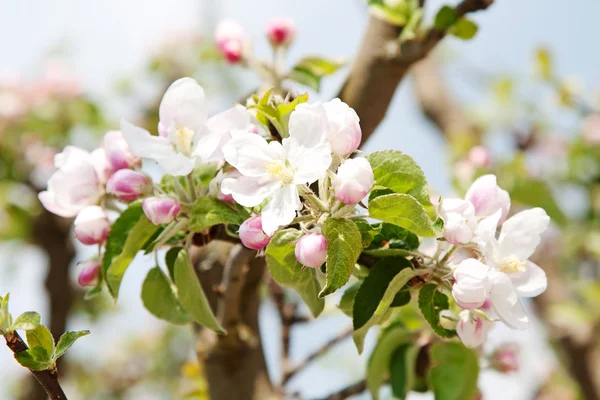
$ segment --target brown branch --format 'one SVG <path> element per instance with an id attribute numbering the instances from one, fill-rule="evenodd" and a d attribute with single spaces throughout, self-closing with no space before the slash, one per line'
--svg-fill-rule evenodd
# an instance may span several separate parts
<path id="1" fill-rule="evenodd" d="M 282 380 L 282 384 L 286 384 L 288 381 L 305 368 L 310 365 L 311 362 L 325 354 L 335 346 L 349 337 L 350 337 L 354 330 L 351 326 L 350 328 L 343 331 L 331 339 L 322 346 L 312 353 L 304 360 L 300 363 L 294 367 L 285 372 Z"/>
<path id="2" fill-rule="evenodd" d="M 366 390 L 366 382 L 367 381 L 363 380 L 346 387 L 319 400 L 343 400 L 356 395 L 360 394 Z"/>
<path id="3" fill-rule="evenodd" d="M 43 388 L 51 400 L 66 400 L 67 398 L 58 380 L 58 376 L 56 368 L 48 370 L 38 371 L 30 370 L 33 375 Z M 23 352 L 28 350 L 28 346 L 23 340 L 17 332 L 12 332 L 5 335 L 6 343 L 9 348 L 16 354 Z"/>
<path id="4" fill-rule="evenodd" d="M 408 72 L 411 66 L 426 56 L 445 36 L 447 32 L 433 28 L 429 29 L 422 37 L 397 45 L 397 39 L 402 29 L 376 17 L 371 16 L 358 54 L 347 79 L 338 96 L 355 110 L 361 119 L 361 125 L 363 136 L 363 143 L 367 141 L 383 119 L 398 85 Z M 454 8 L 459 18 L 469 13 L 485 9 L 492 4 L 494 0 L 464 0 Z"/>

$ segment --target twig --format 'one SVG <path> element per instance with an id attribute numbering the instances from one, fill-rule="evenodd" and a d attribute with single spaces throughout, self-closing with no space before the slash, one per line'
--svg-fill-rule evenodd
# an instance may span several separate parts
<path id="1" fill-rule="evenodd" d="M 56 368 L 55 369 L 39 371 L 30 370 L 31 372 L 46 392 L 51 400 L 66 400 L 67 398 L 58 380 L 58 376 Z M 16 354 L 23 352 L 28 350 L 28 346 L 23 340 L 17 332 L 12 332 L 5 335 L 6 343 L 9 348 Z"/>
<path id="2" fill-rule="evenodd" d="M 219 302 L 217 317 L 226 330 L 235 330 L 240 322 L 241 318 L 241 312 L 240 308 L 242 292 L 245 276 L 248 270 L 248 261 L 254 252 L 238 243 L 231 250 L 227 261 L 224 267 L 221 289 L 222 296 Z"/>
<path id="3" fill-rule="evenodd" d="M 352 396 L 360 394 L 366 390 L 366 381 L 362 380 L 346 387 L 337 392 L 330 394 L 330 395 L 318 400 L 343 400 L 348 398 Z"/>
<path id="4" fill-rule="evenodd" d="M 327 342 L 322 346 L 312 353 L 303 361 L 294 367 L 285 372 L 282 381 L 283 386 L 293 377 L 302 370 L 308 366 L 309 366 L 312 361 L 322 356 L 330 350 L 336 345 L 352 335 L 353 328 L 351 327 L 341 332 Z"/>

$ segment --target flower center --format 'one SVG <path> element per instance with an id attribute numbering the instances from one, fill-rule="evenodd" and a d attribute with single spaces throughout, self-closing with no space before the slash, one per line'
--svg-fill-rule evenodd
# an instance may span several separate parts
<path id="1" fill-rule="evenodd" d="M 176 150 L 181 153 L 187 156 L 191 155 L 192 148 L 192 144 L 194 133 L 192 130 L 184 126 L 179 126 L 175 133 L 175 138 L 174 145 Z"/>
<path id="2" fill-rule="evenodd" d="M 267 172 L 274 178 L 278 179 L 286 183 L 291 183 L 293 180 L 293 175 L 291 171 L 286 167 L 282 161 L 271 161 L 273 162 L 266 163 L 265 167 Z"/>
<path id="3" fill-rule="evenodd" d="M 514 256 L 509 256 L 511 257 L 506 257 L 496 263 L 498 267 L 502 272 L 507 273 L 525 272 L 526 270 L 525 266 L 526 262 L 525 261 L 521 261 Z"/>

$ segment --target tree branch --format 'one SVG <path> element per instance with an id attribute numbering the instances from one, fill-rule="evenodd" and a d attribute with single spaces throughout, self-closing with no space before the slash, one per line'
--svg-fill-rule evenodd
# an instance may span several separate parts
<path id="1" fill-rule="evenodd" d="M 49 370 L 38 371 L 30 370 L 33 375 L 44 389 L 51 400 L 66 400 L 67 398 L 58 380 L 58 376 L 56 368 Z M 9 348 L 16 354 L 28 350 L 28 346 L 23 340 L 17 332 L 12 332 L 5 335 L 6 343 Z"/>
<path id="2" fill-rule="evenodd" d="M 330 350 L 336 345 L 341 342 L 350 337 L 353 332 L 353 327 L 351 327 L 343 331 L 331 339 L 322 346 L 312 353 L 303 361 L 294 367 L 285 372 L 282 381 L 283 386 L 292 378 L 298 373 L 308 366 L 309 366 L 311 362 L 327 353 Z"/>
<path id="3" fill-rule="evenodd" d="M 364 144 L 383 119 L 398 85 L 406 75 L 413 64 L 422 59 L 445 37 L 446 32 L 435 28 L 431 28 L 419 38 L 398 45 L 397 39 L 402 29 L 376 17 L 371 16 L 359 51 L 350 73 L 339 94 L 340 98 L 356 111 L 360 118 Z M 492 4 L 494 0 L 464 0 L 455 7 L 456 14 L 461 17 L 468 13 L 485 9 Z"/>
<path id="4" fill-rule="evenodd" d="M 343 400 L 348 398 L 352 396 L 360 394 L 366 390 L 366 381 L 362 380 L 346 387 L 319 400 Z"/>

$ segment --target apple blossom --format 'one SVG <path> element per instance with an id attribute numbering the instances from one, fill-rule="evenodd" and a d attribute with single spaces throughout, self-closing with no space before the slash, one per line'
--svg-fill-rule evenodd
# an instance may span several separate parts
<path id="1" fill-rule="evenodd" d="M 39 198 L 44 207 L 53 213 L 63 217 L 74 217 L 86 206 L 96 204 L 103 194 L 103 190 L 99 172 L 96 167 L 96 158 L 92 157 L 90 153 L 80 148 L 73 146 L 67 146 L 63 151 L 55 156 L 54 162 L 57 170 L 48 181 L 47 190 L 39 193 Z"/>
<path id="2" fill-rule="evenodd" d="M 121 124 L 121 130 L 127 142 L 132 153 L 140 157 L 154 159 L 166 173 L 176 176 L 186 175 L 190 173 L 196 163 L 221 161 L 222 157 L 221 147 L 237 132 L 246 131 L 250 128 L 250 117 L 246 109 L 239 105 L 231 108 L 208 119 L 203 88 L 193 78 L 182 78 L 172 83 L 161 100 L 159 111 L 160 121 L 158 127 L 159 136 L 152 136 L 149 132 L 122 119 Z"/>
<path id="3" fill-rule="evenodd" d="M 267 246 L 271 238 L 263 231 L 262 224 L 262 217 L 259 215 L 248 218 L 240 225 L 239 232 L 240 239 L 245 246 L 251 249 L 260 250 Z"/>
<path id="4" fill-rule="evenodd" d="M 489 166 L 490 162 L 490 156 L 488 151 L 485 147 L 481 146 L 475 146 L 470 149 L 467 156 L 467 160 L 474 166 L 480 168 Z"/>
<path id="5" fill-rule="evenodd" d="M 97 261 L 89 261 L 84 267 L 79 274 L 78 278 L 78 282 L 80 286 L 84 287 L 88 286 L 92 286 L 96 284 L 98 280 L 100 272 L 100 263 Z"/>
<path id="6" fill-rule="evenodd" d="M 274 46 L 288 46 L 295 39 L 296 29 L 294 20 L 290 18 L 280 17 L 275 17 L 267 22 L 265 32 L 270 43 Z"/>
<path id="7" fill-rule="evenodd" d="M 229 63 L 238 63 L 244 58 L 244 54 L 248 51 L 249 45 L 249 39 L 242 25 L 236 21 L 229 19 L 225 19 L 218 23 L 215 32 L 215 41 L 218 48 Z"/>
<path id="8" fill-rule="evenodd" d="M 247 207 L 256 207 L 268 199 L 268 204 L 262 209 L 262 226 L 265 233 L 270 236 L 281 226 L 291 223 L 302 206 L 297 185 L 310 184 L 322 177 L 331 163 L 331 148 L 324 135 L 327 125 L 327 120 L 324 108 L 319 104 L 311 105 L 301 104 L 290 114 L 289 127 L 290 136 L 280 143 L 275 141 L 269 142 L 259 135 L 247 133 L 237 135 L 225 145 L 223 149 L 225 160 L 239 171 L 242 176 L 236 179 L 228 178 L 222 181 L 221 190 L 224 194 L 231 194 L 238 203 Z"/>
<path id="9" fill-rule="evenodd" d="M 515 372 L 519 370 L 519 348 L 517 344 L 513 343 L 506 343 L 496 348 L 490 357 L 489 361 L 492 368 L 500 372 L 504 373 L 508 373 Z"/>
<path id="10" fill-rule="evenodd" d="M 337 98 L 323 104 L 327 114 L 328 126 L 326 133 L 328 139 L 333 153 L 340 156 L 346 156 L 354 152 L 360 145 L 362 137 L 362 133 L 359 123 L 359 118 L 355 111 L 345 103 Z"/>
<path id="11" fill-rule="evenodd" d="M 86 245 L 93 245 L 103 243 L 106 239 L 108 235 L 109 225 L 108 217 L 102 208 L 98 206 L 92 205 L 82 209 L 77 216 L 74 222 L 74 229 L 76 238 L 82 243 Z"/>
<path id="12" fill-rule="evenodd" d="M 106 191 L 111 194 L 124 201 L 133 201 L 148 193 L 152 190 L 152 182 L 148 176 L 141 172 L 135 171 L 128 169 L 123 169 L 114 173 L 109 179 L 106 185 Z"/>
<path id="13" fill-rule="evenodd" d="M 458 199 L 443 199 L 439 211 L 440 216 L 444 222 L 444 237 L 449 243 L 456 244 L 460 243 L 463 244 L 469 243 L 473 238 L 477 227 L 477 220 L 475 216 L 475 211 L 472 203 L 466 200 Z"/>
<path id="14" fill-rule="evenodd" d="M 487 336 L 491 323 L 476 313 L 465 310 L 459 314 L 459 320 L 456 327 L 457 334 L 462 342 L 466 347 L 473 348 L 477 347 L 483 344 L 487 338 Z"/>
<path id="15" fill-rule="evenodd" d="M 476 259 L 469 258 L 461 262 L 458 267 L 454 270 L 453 274 L 455 281 L 452 290 L 452 294 L 458 306 L 464 309 L 476 309 L 484 305 L 489 293 L 490 285 L 487 279 L 488 267 Z"/>
<path id="16" fill-rule="evenodd" d="M 482 176 L 475 180 L 466 193 L 465 199 L 472 203 L 477 217 L 488 217 L 492 215 L 498 210 L 502 210 L 501 221 L 504 221 L 508 215 L 510 207 L 510 197 L 508 193 L 497 185 L 497 179 L 495 175 L 490 174 Z"/>
<path id="17" fill-rule="evenodd" d="M 149 197 L 144 199 L 142 203 L 142 208 L 147 218 L 155 225 L 167 224 L 173 220 L 180 210 L 180 204 L 175 200 L 169 197 L 163 196 L 161 197 Z"/>
<path id="18" fill-rule="evenodd" d="M 347 159 L 338 169 L 337 173 L 332 182 L 337 199 L 348 205 L 354 205 L 359 203 L 370 191 L 374 183 L 374 176 L 372 168 L 368 160 L 364 158 Z"/>
<path id="19" fill-rule="evenodd" d="M 326 261 L 327 253 L 327 239 L 320 233 L 311 233 L 300 238 L 295 247 L 295 258 L 303 265 L 312 268 L 318 268 Z"/>
<path id="20" fill-rule="evenodd" d="M 225 202 L 233 202 L 234 200 L 232 194 L 224 194 L 221 190 L 221 184 L 224 179 L 231 178 L 238 178 L 242 175 L 235 169 L 231 169 L 223 173 L 223 170 L 220 170 L 215 177 L 209 184 L 209 193 L 214 196 L 218 199 Z"/>
<path id="21" fill-rule="evenodd" d="M 127 169 L 134 168 L 139 162 L 139 158 L 132 154 L 127 143 L 127 142 L 120 131 L 109 131 L 104 135 L 103 146 L 108 161 L 113 172 L 122 169 Z"/>

